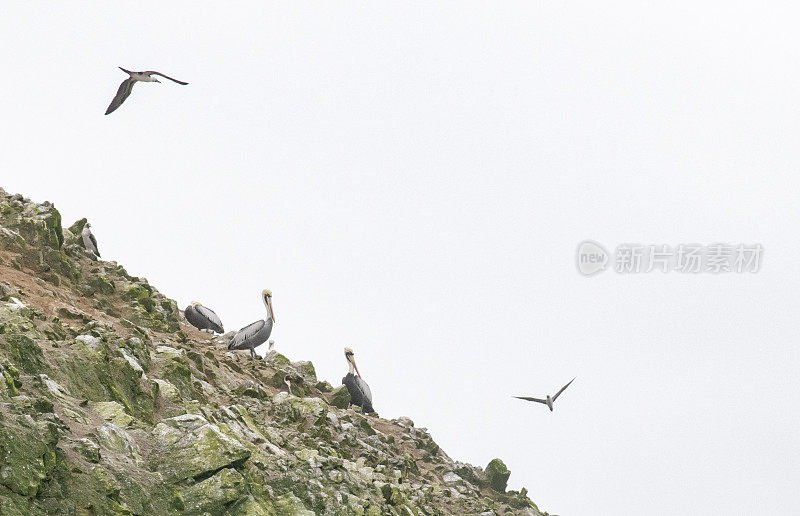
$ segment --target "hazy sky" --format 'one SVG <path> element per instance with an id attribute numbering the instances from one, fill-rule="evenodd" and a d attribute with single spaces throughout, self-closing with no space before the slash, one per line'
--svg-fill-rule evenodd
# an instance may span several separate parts
<path id="1" fill-rule="evenodd" d="M 264 317 L 261 289 L 274 290 L 276 347 L 293 360 L 312 359 L 320 377 L 338 385 L 347 368 L 341 349 L 351 345 L 382 417 L 410 416 L 455 458 L 481 465 L 498 456 L 512 469 L 510 488 L 526 486 L 541 509 L 565 515 L 626 514 L 798 514 L 800 387 L 800 301 L 800 38 L 796 4 L 670 2 L 664 6 L 638 2 L 126 2 L 4 2 L 0 5 L 0 187 L 58 206 L 67 225 L 84 215 L 91 220 L 104 259 L 117 260 L 184 306 L 195 299 L 215 309 L 230 330 Z M 613 248 L 618 244 L 761 243 L 766 251 L 760 274 L 603 274 L 586 279 L 575 270 L 575 247 L 586 238 Z M 111 116 L 102 115 L 125 76 L 117 67 L 163 72 L 191 84 L 137 84 L 130 98 Z M 577 375 L 552 412 L 510 396 L 551 393 Z"/>

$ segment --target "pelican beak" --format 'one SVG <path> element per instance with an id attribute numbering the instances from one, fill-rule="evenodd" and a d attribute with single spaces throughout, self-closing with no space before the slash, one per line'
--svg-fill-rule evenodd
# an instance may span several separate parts
<path id="1" fill-rule="evenodd" d="M 273 322 L 276 322 L 274 311 L 271 300 L 271 297 L 269 297 L 268 300 L 268 302 L 270 310 L 270 314 L 272 317 Z"/>
<path id="2" fill-rule="evenodd" d="M 158 83 L 162 82 L 158 80 L 159 79 L 154 79 L 154 82 Z"/>
<path id="3" fill-rule="evenodd" d="M 351 356 L 350 359 L 359 378 L 361 378 L 361 376 L 356 364 L 354 357 Z"/>

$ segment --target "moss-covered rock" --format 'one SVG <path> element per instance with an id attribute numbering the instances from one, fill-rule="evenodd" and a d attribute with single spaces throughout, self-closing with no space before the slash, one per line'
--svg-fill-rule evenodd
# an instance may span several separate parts
<path id="1" fill-rule="evenodd" d="M 44 422 L 37 424 L 28 416 L 18 416 L 13 419 L 9 417 L 4 418 L 0 427 L 0 485 L 4 486 L 13 492 L 26 497 L 33 497 L 37 495 L 52 469 L 54 463 L 55 445 L 58 440 L 58 434 L 53 435 Z"/>
<path id="2" fill-rule="evenodd" d="M 67 332 L 66 330 L 57 317 L 43 330 L 44 334 L 49 340 L 59 342 L 64 341 L 67 337 Z"/>
<path id="3" fill-rule="evenodd" d="M 291 365 L 291 363 L 288 358 L 281 354 L 273 350 L 274 351 L 270 351 L 266 358 L 266 359 L 273 367 L 280 368 L 284 368 Z"/>
<path id="4" fill-rule="evenodd" d="M 20 495 L 10 490 L 3 486 L 0 486 L 0 514 L 7 516 L 21 516 L 44 515 L 45 513 L 42 509 L 35 506 L 29 497 Z"/>
<path id="5" fill-rule="evenodd" d="M 210 423 L 202 416 L 190 414 L 166 419 L 154 427 L 153 434 L 158 452 L 153 458 L 153 465 L 164 477 L 173 481 L 182 479 L 202 477 L 226 467 L 231 467 L 241 463 L 251 456 L 251 451 L 241 443 L 223 433 L 218 426 Z"/>
<path id="6" fill-rule="evenodd" d="M 522 489 L 519 493 L 482 489 L 490 484 L 482 470 L 450 461 L 423 427 L 417 429 L 407 417 L 390 422 L 349 407 L 347 388 L 318 379 L 313 364 L 270 351 L 263 362 L 225 351 L 224 341 L 230 334 L 210 343 L 180 321 L 177 305 L 142 278 L 132 277 L 120 265 L 87 255 L 80 234 L 87 220 L 83 219 L 63 230 L 58 212 L 49 203 L 40 204 L 0 191 L 0 382 L 0 503 L 0 515 L 66 515 L 119 514 L 332 515 L 513 514 L 541 515 Z M 490 476 L 502 479 L 505 466 L 487 468 Z M 504 491 L 508 475 L 496 488 Z"/>
<path id="7" fill-rule="evenodd" d="M 506 489 L 507 483 L 511 473 L 501 459 L 497 458 L 490 461 L 485 470 L 486 476 L 490 487 L 496 491 L 503 493 Z"/>
<path id="8" fill-rule="evenodd" d="M 233 468 L 225 468 L 210 477 L 187 488 L 182 493 L 186 515 L 224 514 L 226 506 L 234 503 L 238 500 L 244 498 L 247 493 L 247 487 L 241 474 Z"/>
<path id="9" fill-rule="evenodd" d="M 0 364 L 0 375 L 1 373 L 9 396 L 13 397 L 19 395 L 19 390 L 22 386 L 20 379 L 20 374 L 17 368 L 7 362 Z"/>
<path id="10" fill-rule="evenodd" d="M 144 299 L 149 299 L 153 293 L 153 289 L 149 285 L 141 283 L 128 283 L 126 286 L 122 296 L 127 301 L 140 301 Z"/>
<path id="11" fill-rule="evenodd" d="M 262 497 L 258 499 L 251 495 L 242 499 L 226 508 L 226 514 L 232 516 L 279 516 L 270 500 Z"/>
<path id="12" fill-rule="evenodd" d="M 46 370 L 44 358 L 41 349 L 34 340 L 26 335 L 18 334 L 5 335 L 5 340 L 10 357 L 16 366 L 26 373 L 33 374 Z"/>
<path id="13" fill-rule="evenodd" d="M 380 489 L 383 497 L 388 504 L 395 506 L 399 506 L 403 505 L 405 500 L 403 495 L 398 486 L 389 484 L 383 484 Z"/>
<path id="14" fill-rule="evenodd" d="M 178 390 L 170 381 L 156 378 L 152 380 L 155 385 L 157 389 L 158 396 L 172 402 L 177 402 L 181 401 L 181 396 Z"/>
<path id="15" fill-rule="evenodd" d="M 133 438 L 125 430 L 113 423 L 110 422 L 98 427 L 94 432 L 94 438 L 102 447 L 117 454 L 133 458 L 138 458 L 140 454 L 140 448 Z"/>
<path id="16" fill-rule="evenodd" d="M 263 399 L 270 397 L 270 393 L 261 385 L 253 382 L 248 382 L 241 385 L 234 390 L 234 393 L 238 396 L 246 396 L 254 398 Z"/>
<path id="17" fill-rule="evenodd" d="M 111 294 L 115 291 L 115 287 L 112 281 L 111 281 L 104 275 L 93 275 L 88 278 L 87 283 L 88 290 L 86 294 L 91 295 L 102 294 L 106 295 Z"/>
<path id="18" fill-rule="evenodd" d="M 99 445 L 90 439 L 86 438 L 82 438 L 75 443 L 74 449 L 83 456 L 84 459 L 92 463 L 96 463 L 100 461 L 101 455 Z"/>
<path id="19" fill-rule="evenodd" d="M 66 230 L 72 239 L 75 239 L 72 241 L 66 241 L 69 243 L 77 243 L 81 237 L 82 232 L 85 225 L 88 222 L 86 218 L 81 218 L 75 222 Z"/>
<path id="20" fill-rule="evenodd" d="M 128 414 L 125 410 L 126 407 L 115 401 L 93 403 L 94 410 L 104 419 L 113 423 L 123 428 L 133 421 L 133 417 Z"/>
<path id="21" fill-rule="evenodd" d="M 178 391 L 183 398 L 188 399 L 193 399 L 195 394 L 192 379 L 191 369 L 188 361 L 182 356 L 170 356 L 164 360 L 160 359 L 161 369 L 161 377 L 169 381 Z"/>
<path id="22" fill-rule="evenodd" d="M 303 380 L 306 384 L 313 385 L 317 383 L 316 371 L 313 365 L 310 361 L 297 361 L 299 362 L 291 363 L 292 367 L 296 372 Z"/>
<path id="23" fill-rule="evenodd" d="M 306 508 L 302 501 L 293 494 L 290 493 L 278 498 L 275 504 L 279 515 L 284 516 L 315 516 L 314 512 Z"/>
<path id="24" fill-rule="evenodd" d="M 328 397 L 329 402 L 332 406 L 344 409 L 348 408 L 350 405 L 351 397 L 348 390 L 347 390 L 346 386 L 342 385 L 337 387 L 332 390 Z"/>

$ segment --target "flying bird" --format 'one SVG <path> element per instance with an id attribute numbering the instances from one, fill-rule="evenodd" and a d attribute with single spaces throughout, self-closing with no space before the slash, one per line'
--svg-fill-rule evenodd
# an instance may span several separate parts
<path id="1" fill-rule="evenodd" d="M 188 322 L 193 326 L 202 331 L 207 330 L 212 333 L 224 333 L 224 329 L 221 321 L 217 314 L 212 310 L 194 301 L 185 309 L 184 314 Z"/>
<path id="2" fill-rule="evenodd" d="M 553 404 L 560 394 L 573 382 L 575 378 L 573 378 L 570 382 L 565 385 L 553 396 L 547 395 L 546 399 L 542 399 L 530 397 L 525 397 L 515 396 L 515 398 L 536 402 L 544 404 L 548 406 L 551 412 L 553 411 Z"/>
<path id="3" fill-rule="evenodd" d="M 84 226 L 81 234 L 85 249 L 99 258 L 100 254 L 98 250 L 97 243 L 95 237 L 90 230 L 91 224 L 87 222 Z"/>
<path id="4" fill-rule="evenodd" d="M 108 107 L 105 116 L 116 110 L 128 97 L 131 93 L 133 87 L 136 82 L 155 82 L 160 83 L 160 81 L 152 76 L 155 75 L 160 76 L 182 85 L 187 85 L 187 82 L 180 81 L 155 71 L 132 72 L 120 67 L 119 68 L 123 71 L 129 74 L 129 78 L 123 81 L 120 85 L 116 95 Z"/>
<path id="5" fill-rule="evenodd" d="M 254 348 L 266 342 L 270 335 L 275 320 L 271 302 L 272 292 L 265 289 L 262 293 L 262 299 L 266 308 L 268 313 L 266 318 L 255 322 L 239 330 L 233 337 L 228 346 L 228 350 L 234 350 L 249 349 L 254 358 L 256 355 Z"/>
<path id="6" fill-rule="evenodd" d="M 355 362 L 353 350 L 347 346 L 344 350 L 345 356 L 349 366 L 349 373 L 342 379 L 342 383 L 346 386 L 351 398 L 351 404 L 361 407 L 363 413 L 375 412 L 372 405 L 372 395 L 368 384 L 362 379 Z"/>

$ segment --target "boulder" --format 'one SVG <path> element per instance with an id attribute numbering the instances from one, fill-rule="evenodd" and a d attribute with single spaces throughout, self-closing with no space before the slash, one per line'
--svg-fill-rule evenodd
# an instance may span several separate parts
<path id="1" fill-rule="evenodd" d="M 497 458 L 490 461 L 485 470 L 487 480 L 491 488 L 501 493 L 505 492 L 510 473 L 506 466 L 501 459 Z"/>
<path id="2" fill-rule="evenodd" d="M 242 475 L 234 469 L 226 468 L 221 470 L 212 476 L 185 489 L 181 493 L 183 498 L 185 514 L 223 514 L 226 506 L 235 502 L 247 494 L 247 486 Z"/>
<path id="3" fill-rule="evenodd" d="M 351 399 L 349 392 L 345 385 L 340 385 L 331 391 L 328 396 L 329 403 L 333 406 L 339 408 L 345 409 L 349 407 Z"/>
<path id="4" fill-rule="evenodd" d="M 172 482 L 190 478 L 202 477 L 226 467 L 231 467 L 246 461 L 252 452 L 240 442 L 224 434 L 217 425 L 208 422 L 203 416 L 191 414 L 184 415 L 166 419 L 157 425 L 152 431 L 156 444 L 156 452 L 153 458 L 153 465 L 167 480 Z"/>

